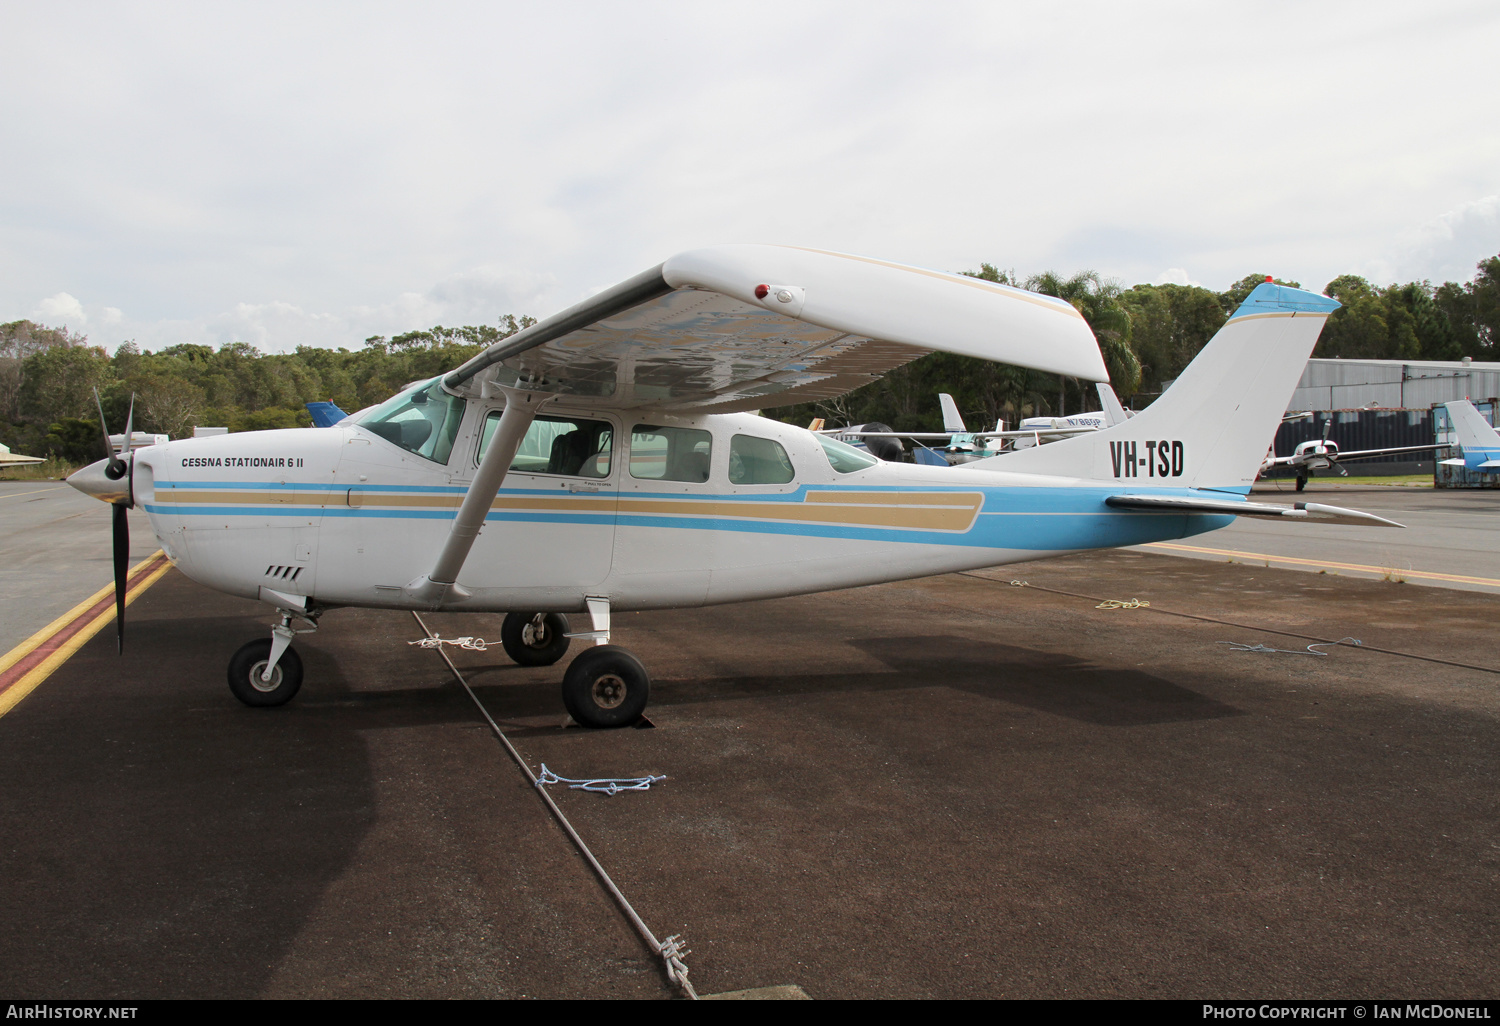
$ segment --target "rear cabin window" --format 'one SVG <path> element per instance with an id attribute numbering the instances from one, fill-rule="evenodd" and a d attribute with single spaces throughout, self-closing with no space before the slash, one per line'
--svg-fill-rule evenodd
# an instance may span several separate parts
<path id="1" fill-rule="evenodd" d="M 571 418 L 538 416 L 531 423 L 510 467 L 511 472 L 602 478 L 609 476 L 611 461 L 613 426 L 607 422 Z M 502 411 L 492 411 L 486 418 L 475 463 L 481 461 L 498 426 Z"/>
<path id="2" fill-rule="evenodd" d="M 731 441 L 729 463 L 729 480 L 731 484 L 742 485 L 791 483 L 795 476 L 792 464 L 784 448 L 776 441 L 748 435 L 734 435 Z"/>
<path id="3" fill-rule="evenodd" d="M 637 479 L 701 483 L 708 481 L 712 451 L 712 435 L 706 430 L 638 424 L 632 428 L 629 468 L 631 476 Z"/>

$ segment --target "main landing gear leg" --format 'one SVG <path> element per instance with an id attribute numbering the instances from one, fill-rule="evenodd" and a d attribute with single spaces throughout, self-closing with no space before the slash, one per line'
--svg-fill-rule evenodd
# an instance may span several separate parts
<path id="1" fill-rule="evenodd" d="M 297 634 L 310 633 L 317 629 L 316 612 L 300 613 L 280 608 L 281 622 L 272 626 L 272 638 L 254 640 L 241 647 L 231 659 L 228 668 L 228 684 L 233 694 L 244 704 L 254 707 L 271 707 L 283 705 L 297 693 L 302 683 L 303 671 L 300 657 L 289 645 Z M 292 620 L 299 616 L 313 626 L 299 630 L 292 627 Z"/>
<path id="2" fill-rule="evenodd" d="M 634 655 L 621 647 L 608 644 L 610 633 L 610 615 L 608 598 L 589 597 L 586 602 L 594 630 L 576 633 L 570 636 L 591 638 L 596 644 L 575 658 L 566 671 L 562 688 L 563 701 L 571 717 L 582 726 L 601 728 L 627 726 L 639 721 L 649 699 L 650 679 L 644 667 Z"/>

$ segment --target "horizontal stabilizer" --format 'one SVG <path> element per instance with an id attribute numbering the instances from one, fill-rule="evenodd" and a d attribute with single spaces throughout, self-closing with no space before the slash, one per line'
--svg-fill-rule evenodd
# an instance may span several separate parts
<path id="1" fill-rule="evenodd" d="M 1364 512 L 1316 503 L 1299 503 L 1289 506 L 1195 497 L 1154 495 L 1117 495 L 1106 498 L 1106 504 L 1115 508 L 1149 511 L 1283 518 L 1364 526 L 1404 527 L 1404 525 Z"/>

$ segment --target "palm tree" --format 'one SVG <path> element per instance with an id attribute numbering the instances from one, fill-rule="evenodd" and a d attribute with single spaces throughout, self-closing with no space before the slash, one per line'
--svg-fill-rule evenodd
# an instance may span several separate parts
<path id="1" fill-rule="evenodd" d="M 1065 280 L 1051 271 L 1031 276 L 1025 280 L 1025 289 L 1066 300 L 1080 312 L 1096 337 L 1114 389 L 1118 395 L 1128 398 L 1140 388 L 1142 370 L 1140 362 L 1130 344 L 1131 324 L 1129 312 L 1118 300 L 1123 290 L 1117 282 L 1104 280 L 1096 271 L 1082 271 Z M 1064 385 L 1060 378 L 1060 405 Z"/>

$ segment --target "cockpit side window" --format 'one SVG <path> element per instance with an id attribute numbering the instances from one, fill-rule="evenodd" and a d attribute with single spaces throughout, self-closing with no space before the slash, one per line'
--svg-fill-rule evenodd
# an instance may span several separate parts
<path id="1" fill-rule="evenodd" d="M 610 475 L 613 427 L 609 422 L 539 415 L 532 421 L 512 463 L 510 470 L 520 473 L 561 475 L 601 479 Z M 481 461 L 499 424 L 502 411 L 491 411 L 486 418 L 475 462 Z"/>
<path id="2" fill-rule="evenodd" d="M 777 441 L 748 435 L 738 434 L 731 439 L 729 462 L 729 480 L 731 484 L 741 485 L 760 484 L 784 484 L 792 482 L 796 474 L 786 451 Z"/>
<path id="3" fill-rule="evenodd" d="M 407 451 L 440 464 L 447 464 L 464 414 L 465 400 L 446 392 L 437 378 L 418 387 L 402 392 L 360 417 L 354 422 Z"/>

